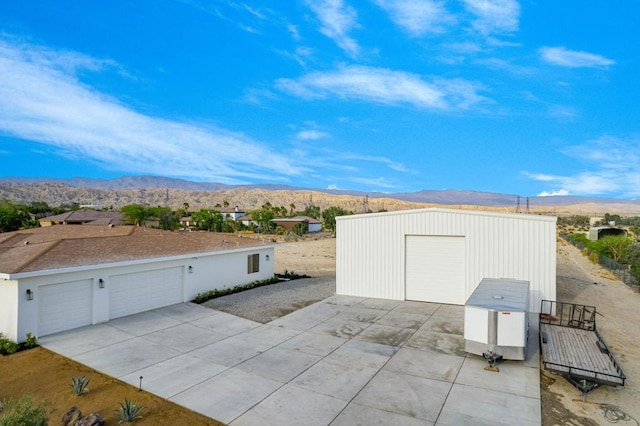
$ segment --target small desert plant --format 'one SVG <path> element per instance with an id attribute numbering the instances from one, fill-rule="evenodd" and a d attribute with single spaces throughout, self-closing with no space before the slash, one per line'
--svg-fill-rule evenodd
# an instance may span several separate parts
<path id="1" fill-rule="evenodd" d="M 139 414 L 145 407 L 138 405 L 137 400 L 136 402 L 132 402 L 125 398 L 125 402 L 120 404 L 120 408 L 116 412 L 119 419 L 118 424 L 126 422 L 130 423 L 143 417 Z"/>
<path id="2" fill-rule="evenodd" d="M 38 345 L 37 341 L 37 337 L 32 334 L 30 332 L 26 334 L 25 342 L 24 344 L 26 348 L 32 348 L 37 346 Z"/>
<path id="3" fill-rule="evenodd" d="M 0 426 L 16 426 L 20 425 L 39 426 L 45 426 L 49 423 L 46 413 L 46 407 L 47 403 L 44 401 L 34 407 L 33 396 L 26 394 L 21 397 L 17 400 L 11 398 L 3 402 L 2 407 L 2 414 L 0 417 Z"/>
<path id="4" fill-rule="evenodd" d="M 79 376 L 71 379 L 72 383 L 71 386 L 74 392 L 78 396 L 89 392 L 88 386 L 89 380 L 89 379 L 86 375 L 84 376 Z"/>

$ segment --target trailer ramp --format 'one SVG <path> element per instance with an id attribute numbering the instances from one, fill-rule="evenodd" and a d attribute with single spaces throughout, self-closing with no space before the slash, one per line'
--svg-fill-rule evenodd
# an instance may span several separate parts
<path id="1" fill-rule="evenodd" d="M 600 385 L 617 386 L 624 386 L 626 376 L 609 350 L 604 340 L 596 328 L 596 308 L 591 306 L 543 300 L 539 317 L 540 347 L 544 368 L 553 373 L 563 376 L 583 393 L 584 401 L 588 392 Z"/>

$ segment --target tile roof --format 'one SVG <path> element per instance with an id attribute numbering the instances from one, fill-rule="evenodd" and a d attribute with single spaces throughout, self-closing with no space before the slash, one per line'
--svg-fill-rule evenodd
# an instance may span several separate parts
<path id="1" fill-rule="evenodd" d="M 120 225 L 124 223 L 122 213 L 117 211 L 103 211 L 88 209 L 83 209 L 79 210 L 76 210 L 42 218 L 38 220 L 45 222 L 59 222 L 76 223 L 99 224 L 97 225 L 106 224 Z"/>
<path id="2" fill-rule="evenodd" d="M 9 274 L 113 263 L 227 250 L 260 246 L 266 245 L 261 240 L 233 235 L 204 232 L 174 232 L 134 226 L 93 226 L 56 225 L 0 234 L 0 273 Z"/>

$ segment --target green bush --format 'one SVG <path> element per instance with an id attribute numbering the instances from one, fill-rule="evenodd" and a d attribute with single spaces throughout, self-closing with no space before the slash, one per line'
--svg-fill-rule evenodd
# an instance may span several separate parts
<path id="1" fill-rule="evenodd" d="M 25 342 L 24 344 L 26 348 L 33 348 L 37 346 L 38 345 L 37 341 L 37 337 L 32 334 L 30 332 L 26 334 Z"/>
<path id="2" fill-rule="evenodd" d="M 130 423 L 143 417 L 139 413 L 145 408 L 136 402 L 132 402 L 125 398 L 125 402 L 120 404 L 120 408 L 116 412 L 116 414 L 119 419 L 118 424 L 126 422 Z"/>
<path id="3" fill-rule="evenodd" d="M 3 402 L 3 407 L 2 414 L 0 418 L 0 426 L 46 426 L 48 422 L 46 411 L 47 402 L 43 401 L 35 407 L 32 395 L 25 394 L 17 400 L 11 398 Z"/>
<path id="4" fill-rule="evenodd" d="M 275 275 L 268 279 L 254 281 L 244 285 L 238 285 L 230 288 L 216 289 L 211 290 L 203 293 L 198 293 L 195 298 L 193 302 L 200 304 L 212 299 L 232 294 L 267 285 L 273 284 L 279 282 L 279 278 Z"/>

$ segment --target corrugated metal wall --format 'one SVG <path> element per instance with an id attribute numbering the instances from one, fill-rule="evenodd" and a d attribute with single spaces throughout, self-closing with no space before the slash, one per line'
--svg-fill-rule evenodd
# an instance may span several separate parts
<path id="1" fill-rule="evenodd" d="M 405 235 L 464 236 L 466 244 L 466 294 L 468 298 L 483 278 L 509 278 L 531 281 L 530 309 L 538 312 L 541 299 L 556 300 L 556 217 L 546 216 L 443 209 L 435 208 L 395 212 L 337 217 L 336 288 L 337 294 L 405 300 Z"/>

